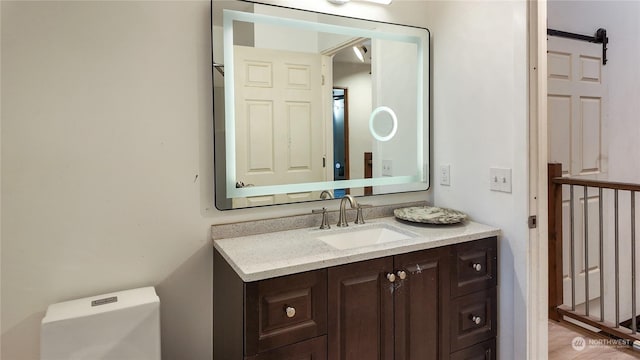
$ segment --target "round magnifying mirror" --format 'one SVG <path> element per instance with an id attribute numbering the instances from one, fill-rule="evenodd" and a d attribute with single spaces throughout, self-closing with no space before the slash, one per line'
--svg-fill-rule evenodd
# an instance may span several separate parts
<path id="1" fill-rule="evenodd" d="M 391 108 L 384 106 L 380 106 L 371 113 L 369 121 L 369 128 L 370 132 L 375 139 L 379 141 L 388 141 L 394 137 L 397 131 L 398 124 L 397 123 L 397 117 L 395 113 Z"/>

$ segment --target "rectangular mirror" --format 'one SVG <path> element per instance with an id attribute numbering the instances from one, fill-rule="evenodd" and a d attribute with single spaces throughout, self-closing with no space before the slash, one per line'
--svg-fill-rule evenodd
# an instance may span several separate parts
<path id="1" fill-rule="evenodd" d="M 429 35 L 428 29 L 352 18 L 243 1 L 214 1 L 212 2 L 215 147 L 215 206 L 220 210 L 318 200 L 323 190 L 329 190 L 336 198 L 349 194 L 360 196 L 426 190 L 429 186 Z"/>

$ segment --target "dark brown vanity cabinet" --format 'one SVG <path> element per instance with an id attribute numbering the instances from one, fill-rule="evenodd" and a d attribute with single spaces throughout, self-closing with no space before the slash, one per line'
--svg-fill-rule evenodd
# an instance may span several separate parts
<path id="1" fill-rule="evenodd" d="M 327 269 L 323 269 L 247 283 L 243 282 L 219 253 L 214 251 L 214 360 L 233 360 L 326 360 L 327 308 Z"/>
<path id="2" fill-rule="evenodd" d="M 442 288 L 448 288 L 448 269 L 445 265 L 446 259 L 446 248 L 439 248 L 328 268 L 329 285 L 328 316 L 329 322 L 328 349 L 329 359 L 342 360 L 372 359 L 391 360 L 420 360 L 439 359 L 445 352 L 445 340 L 440 329 L 445 317 L 440 310 L 444 305 Z"/>
<path id="3" fill-rule="evenodd" d="M 496 359 L 496 237 L 471 242 L 374 259 L 244 284 L 216 250 L 214 261 L 214 360 L 325 360 L 365 360 Z"/>
<path id="4" fill-rule="evenodd" d="M 328 346 L 329 359 L 344 360 L 369 359 L 378 359 L 382 360 L 393 359 L 394 344 L 393 323 L 394 310 L 392 286 L 384 276 L 393 272 L 393 257 L 387 257 L 333 267 L 328 269 L 328 323 L 329 327 Z"/>
<path id="5" fill-rule="evenodd" d="M 450 334 L 451 359 L 457 360 L 462 359 L 468 360 L 475 359 L 496 360 L 497 306 L 497 244 L 496 237 L 484 239 L 455 245 L 452 249 L 452 258 L 450 264 L 451 273 Z"/>

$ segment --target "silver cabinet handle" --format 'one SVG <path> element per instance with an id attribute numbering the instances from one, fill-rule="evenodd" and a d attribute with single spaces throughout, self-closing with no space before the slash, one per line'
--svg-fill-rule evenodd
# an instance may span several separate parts
<path id="1" fill-rule="evenodd" d="M 288 318 L 292 318 L 294 317 L 296 313 L 296 309 L 295 308 L 290 306 L 286 306 L 285 311 L 286 315 Z"/>
<path id="2" fill-rule="evenodd" d="M 482 322 L 482 318 L 479 316 L 475 316 L 474 314 L 471 318 L 472 322 L 473 322 L 477 325 L 478 325 Z"/>
<path id="3" fill-rule="evenodd" d="M 397 276 L 402 280 L 405 280 L 407 276 L 406 272 L 401 270 L 397 272 Z"/>
<path id="4" fill-rule="evenodd" d="M 392 283 L 395 282 L 396 278 L 396 276 L 392 273 L 388 273 L 386 276 L 387 280 Z"/>
<path id="5" fill-rule="evenodd" d="M 474 263 L 473 262 L 472 267 L 476 272 L 480 272 L 482 269 L 482 265 L 479 263 Z"/>

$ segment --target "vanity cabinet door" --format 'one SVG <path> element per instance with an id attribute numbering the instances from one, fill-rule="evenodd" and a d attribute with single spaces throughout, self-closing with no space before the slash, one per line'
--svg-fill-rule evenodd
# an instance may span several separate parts
<path id="1" fill-rule="evenodd" d="M 394 284 L 388 280 L 387 275 L 393 272 L 393 257 L 387 257 L 328 268 L 328 358 L 334 360 L 362 360 L 366 359 L 387 360 L 393 360 L 393 300 Z"/>
<path id="2" fill-rule="evenodd" d="M 395 256 L 394 261 L 396 272 L 396 280 L 394 290 L 395 294 L 395 360 L 436 360 L 449 353 L 444 336 L 449 333 L 443 329 L 449 319 L 445 318 L 447 302 L 443 296 L 448 295 L 447 290 L 441 287 L 448 285 L 448 268 L 444 263 L 447 258 L 447 253 L 441 249 L 433 249 Z"/>
<path id="3" fill-rule="evenodd" d="M 246 355 L 252 355 L 322 335 L 327 334 L 327 269 L 313 271 L 253 282 L 245 284 L 245 315 L 245 351 Z"/>
<path id="4" fill-rule="evenodd" d="M 457 352 L 451 354 L 450 360 L 496 360 L 496 341 L 494 337 L 491 340 L 480 343 Z"/>
<path id="5" fill-rule="evenodd" d="M 327 360 L 327 343 L 326 336 L 321 336 L 316 338 L 315 338 L 279 348 L 253 356 L 244 358 L 246 360 Z"/>

